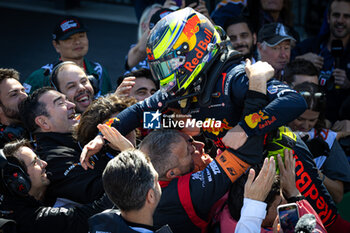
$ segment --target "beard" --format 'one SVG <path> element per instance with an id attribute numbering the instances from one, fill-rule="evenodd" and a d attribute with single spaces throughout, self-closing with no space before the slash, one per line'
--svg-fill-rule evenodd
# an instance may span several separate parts
<path id="1" fill-rule="evenodd" d="M 10 119 L 12 120 L 16 120 L 20 121 L 20 115 L 18 110 L 10 109 L 12 108 L 7 108 L 6 106 L 2 105 L 1 106 L 1 107 L 5 116 Z"/>
<path id="2" fill-rule="evenodd" d="M 333 36 L 338 39 L 342 39 L 349 35 L 350 34 L 350 30 L 345 26 L 347 25 L 338 24 L 334 25 L 334 26 L 330 28 L 330 30 Z M 343 26 L 344 28 L 345 29 L 341 32 L 338 32 L 336 29 L 337 26 Z"/>
<path id="3" fill-rule="evenodd" d="M 245 60 L 247 58 L 252 59 L 252 57 L 254 57 L 255 50 L 255 46 L 253 45 L 252 45 L 249 50 L 249 53 L 243 56 Z"/>

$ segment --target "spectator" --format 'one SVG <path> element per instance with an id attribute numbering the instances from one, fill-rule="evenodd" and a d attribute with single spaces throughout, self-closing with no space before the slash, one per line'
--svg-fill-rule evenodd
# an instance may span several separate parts
<path id="1" fill-rule="evenodd" d="M 253 61 L 251 62 L 255 64 L 256 56 L 256 44 L 257 42 L 256 33 L 254 32 L 252 27 L 246 18 L 242 17 L 234 17 L 226 21 L 224 29 L 229 37 L 231 42 L 234 49 L 242 53 L 244 57 L 244 58 L 248 58 Z"/>
<path id="2" fill-rule="evenodd" d="M 79 163 L 79 156 L 82 150 L 72 136 L 72 132 L 73 126 L 78 122 L 75 118 L 75 105 L 66 99 L 64 95 L 50 88 L 46 87 L 37 90 L 24 101 L 20 107 L 20 111 L 22 119 L 27 129 L 33 134 L 36 139 L 38 155 L 50 165 L 46 168 L 49 173 L 48 178 L 52 181 L 46 193 L 51 197 L 58 198 L 63 198 L 80 203 L 89 203 L 101 197 L 103 191 L 101 175 L 108 160 L 100 156 L 94 159 L 94 163 L 95 169 L 87 171 L 84 170 Z"/>
<path id="3" fill-rule="evenodd" d="M 23 140 L 21 141 L 15 141 L 5 145 L 3 152 L 7 160 L 1 155 L 1 181 L 0 189 L 2 196 L 0 204 L 0 209 L 3 217 L 16 220 L 18 233 L 31 232 L 43 233 L 50 232 L 55 233 L 57 232 L 78 233 L 88 232 L 88 218 L 93 215 L 113 206 L 105 194 L 100 200 L 91 204 L 81 205 L 73 208 L 53 207 L 53 203 L 45 194 L 50 181 L 47 177 L 46 169 L 47 163 L 39 158 L 33 151 L 28 141 Z"/>
<path id="4" fill-rule="evenodd" d="M 24 129 L 20 120 L 20 116 L 18 108 L 18 104 L 26 98 L 27 98 L 27 94 L 25 93 L 24 88 L 19 81 L 19 74 L 16 70 L 12 69 L 0 68 L 0 149 L 8 142 L 12 141 L 16 139 L 28 138 L 29 136 L 25 129 Z"/>
<path id="5" fill-rule="evenodd" d="M 281 79 L 282 72 L 287 63 L 289 63 L 290 59 L 291 48 L 292 44 L 295 40 L 287 27 L 280 23 L 273 23 L 271 24 L 267 24 L 262 27 L 258 34 L 258 41 L 257 46 L 261 61 L 268 62 L 275 70 L 275 78 L 279 80 Z"/>
<path id="6" fill-rule="evenodd" d="M 98 90 L 95 94 L 96 96 L 103 95 L 110 92 L 112 89 L 111 81 L 105 69 L 99 63 L 90 61 L 85 58 L 88 51 L 89 45 L 87 34 L 88 29 L 85 26 L 81 20 L 73 17 L 65 17 L 57 23 L 52 34 L 53 38 L 52 44 L 59 55 L 59 61 L 73 61 L 85 71 L 89 75 L 93 75 Z M 50 86 L 49 76 L 57 61 L 56 62 L 47 64 L 34 72 L 26 79 L 23 85 L 26 89 L 26 93 L 30 93 L 39 88 L 45 86 Z"/>
<path id="7" fill-rule="evenodd" d="M 327 101 L 326 118 L 333 123 L 339 119 L 338 111 L 343 101 L 349 96 L 350 80 L 350 69 L 348 64 L 350 60 L 349 51 L 350 25 L 350 18 L 347 17 L 350 13 L 350 2 L 346 0 L 332 0 L 328 11 L 329 33 L 325 34 L 325 35 L 307 39 L 297 45 L 293 50 L 293 57 L 300 58 L 311 61 L 321 72 L 319 79 L 319 84 L 326 87 Z M 337 41 L 337 43 L 332 41 Z"/>
<path id="8" fill-rule="evenodd" d="M 117 96 L 122 97 L 127 96 L 134 97 L 137 101 L 141 101 L 147 98 L 155 93 L 159 88 L 159 83 L 153 77 L 149 69 L 141 68 L 141 69 L 130 72 L 123 76 L 119 78 L 119 82 L 118 87 L 115 93 Z"/>
<path id="9" fill-rule="evenodd" d="M 146 59 L 146 44 L 148 36 L 150 31 L 159 20 L 168 14 L 174 11 L 168 8 L 164 8 L 159 4 L 154 4 L 146 8 L 142 16 L 139 24 L 138 33 L 138 41 L 136 44 L 132 44 L 126 57 L 125 68 L 128 71 L 132 70 L 136 66 L 143 68 L 149 68 Z"/>
<path id="10" fill-rule="evenodd" d="M 324 128 L 324 119 L 325 97 L 318 85 L 310 83 L 302 83 L 294 87 L 294 89 L 303 95 L 308 105 L 308 109 L 296 119 L 289 124 L 292 130 L 306 133 L 309 138 L 307 144 L 314 157 L 314 159 L 323 182 L 335 202 L 337 203 L 341 202 L 344 192 L 344 185 L 348 186 L 350 181 L 350 166 L 348 162 L 345 153 L 340 146 L 337 140 L 337 133 Z"/>
<path id="11" fill-rule="evenodd" d="M 89 79 L 83 69 L 74 63 L 69 61 L 60 63 L 56 66 L 54 68 L 50 77 L 51 86 L 52 86 L 58 91 L 65 95 L 69 101 L 75 104 L 75 108 L 77 113 L 83 113 L 88 107 L 92 102 L 94 98 L 94 90 L 91 84 Z"/>
<path id="12" fill-rule="evenodd" d="M 113 212 L 102 213 L 94 216 L 89 220 L 90 230 L 91 233 L 100 232 L 110 232 L 114 233 L 123 232 L 155 232 L 153 225 L 153 214 L 158 204 L 161 197 L 161 189 L 158 180 L 158 175 L 151 163 L 149 157 L 138 150 L 128 150 L 121 153 L 109 162 L 103 174 L 103 181 L 104 187 L 108 196 L 113 203 L 120 208 L 121 215 L 118 215 Z M 112 219 L 114 224 L 110 224 Z"/>
<path id="13" fill-rule="evenodd" d="M 295 59 L 286 65 L 283 76 L 282 77 L 283 81 L 287 82 L 291 87 L 294 87 L 299 84 L 306 82 L 313 83 L 317 85 L 318 84 L 318 80 L 319 72 L 312 62 L 302 59 Z"/>

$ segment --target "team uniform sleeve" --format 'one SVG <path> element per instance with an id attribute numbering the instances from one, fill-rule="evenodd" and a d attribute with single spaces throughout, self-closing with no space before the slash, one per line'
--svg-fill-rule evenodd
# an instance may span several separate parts
<path id="1" fill-rule="evenodd" d="M 243 117 L 238 124 L 242 127 L 248 136 L 257 135 L 262 135 L 272 130 L 293 120 L 305 111 L 307 107 L 307 105 L 303 97 L 287 85 L 275 79 L 272 79 L 267 82 L 267 105 L 264 106 L 265 102 L 263 99 L 259 102 L 254 102 L 251 104 L 251 108 L 255 108 L 255 111 L 245 112 L 243 113 Z M 229 71 L 226 77 L 230 78 L 230 97 L 232 102 L 237 106 L 243 109 L 249 107 L 245 101 L 249 92 L 248 88 L 249 86 L 249 80 L 245 73 L 245 64 L 240 64 Z M 259 98 L 252 98 L 258 101 Z"/>
<path id="2" fill-rule="evenodd" d="M 197 215 L 203 219 L 207 219 L 211 208 L 214 204 L 217 201 L 227 192 L 230 185 L 232 183 L 242 175 L 250 166 L 250 164 L 244 161 L 249 161 L 250 154 L 246 152 L 247 148 L 254 144 L 258 144 L 262 146 L 261 136 L 257 136 L 249 139 L 246 144 L 248 146 L 239 148 L 237 151 L 231 150 L 226 150 L 222 153 L 216 156 L 216 158 L 202 171 L 192 174 L 190 180 L 190 186 L 191 198 Z"/>
<path id="3" fill-rule="evenodd" d="M 124 110 L 118 114 L 116 119 L 110 124 L 117 129 L 121 134 L 126 135 L 131 131 L 138 127 L 142 126 L 144 114 L 148 114 L 148 112 L 156 112 L 158 109 L 161 113 L 162 110 L 166 109 L 168 101 L 172 98 L 165 93 L 160 92 L 162 91 L 158 91 L 151 96 L 143 101 L 137 103 Z"/>
<path id="4" fill-rule="evenodd" d="M 293 120 L 303 113 L 306 109 L 307 105 L 303 97 L 288 86 L 276 80 L 272 80 L 267 83 L 267 96 L 269 103 L 264 107 L 243 117 L 239 124 L 244 130 L 248 136 L 257 135 L 261 135 L 266 133 L 280 126 L 284 125 Z"/>

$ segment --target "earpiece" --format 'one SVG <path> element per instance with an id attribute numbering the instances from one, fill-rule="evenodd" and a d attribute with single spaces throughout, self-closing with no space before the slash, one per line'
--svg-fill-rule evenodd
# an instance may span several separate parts
<path id="1" fill-rule="evenodd" d="M 31 182 L 29 177 L 25 171 L 18 165 L 17 166 L 15 161 L 14 159 L 14 163 L 8 161 L 4 155 L 2 150 L 0 150 L 0 165 L 2 182 L 4 183 L 7 190 L 13 195 L 17 195 L 22 197 L 27 196 L 29 191 L 31 187 Z"/>
<path id="2" fill-rule="evenodd" d="M 94 75 L 95 74 L 91 75 L 87 75 L 87 77 L 89 80 L 92 87 L 93 87 L 94 93 L 96 96 L 99 92 L 99 81 L 98 77 L 95 77 L 98 75 Z"/>

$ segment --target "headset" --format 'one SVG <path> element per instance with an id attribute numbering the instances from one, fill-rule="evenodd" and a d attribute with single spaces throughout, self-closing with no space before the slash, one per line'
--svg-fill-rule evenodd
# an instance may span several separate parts
<path id="1" fill-rule="evenodd" d="M 59 90 L 56 84 L 57 84 L 57 79 L 58 71 L 63 65 L 70 64 L 76 65 L 76 63 L 71 61 L 60 61 L 56 63 L 53 68 L 50 74 L 50 77 L 49 77 L 52 88 L 53 86 L 58 92 Z"/>
<path id="2" fill-rule="evenodd" d="M 75 62 L 69 61 L 59 61 L 54 65 L 49 77 L 51 86 L 55 89 L 55 90 L 60 91 L 57 84 L 57 77 L 59 69 L 64 65 L 68 64 L 72 64 L 77 65 Z M 99 79 L 93 75 L 87 75 L 87 77 L 90 82 L 90 83 L 92 86 L 95 94 L 99 93 Z"/>
<path id="3" fill-rule="evenodd" d="M 27 173 L 21 168 L 19 164 L 14 164 L 17 163 L 15 160 L 11 163 L 7 160 L 4 154 L 2 149 L 0 149 L 0 163 L 1 175 L 2 181 L 6 189 L 10 194 L 23 197 L 28 196 L 28 193 L 31 187 L 31 181 Z"/>

